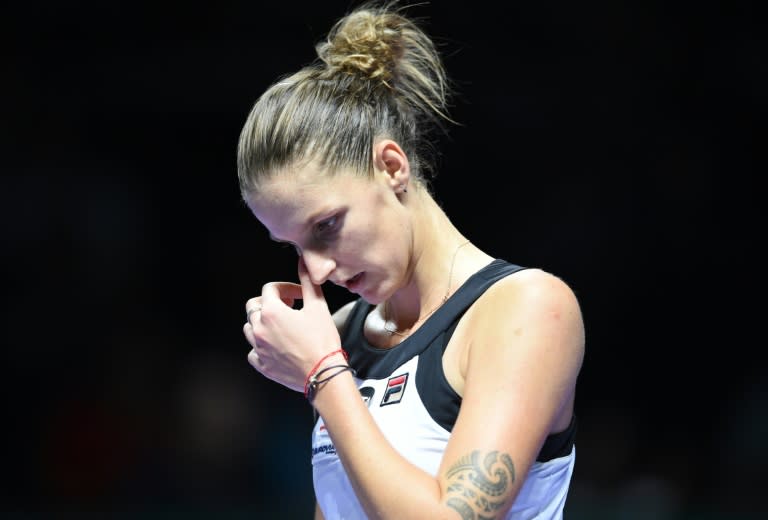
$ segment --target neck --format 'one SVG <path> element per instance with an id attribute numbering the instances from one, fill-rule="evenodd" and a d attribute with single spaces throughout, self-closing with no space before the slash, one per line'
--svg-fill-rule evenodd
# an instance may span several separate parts
<path id="1" fill-rule="evenodd" d="M 467 240 L 452 223 L 442 209 L 424 189 L 409 191 L 409 208 L 412 214 L 413 230 L 413 248 L 411 262 L 404 284 L 386 301 L 379 305 L 378 311 L 388 330 L 408 331 L 399 335 L 406 335 L 428 318 L 446 300 L 446 293 L 451 294 L 459 287 L 473 267 L 464 260 L 472 258 L 488 257 L 470 244 L 465 244 Z"/>
<path id="2" fill-rule="evenodd" d="M 471 242 L 464 239 L 455 247 L 450 257 L 450 262 L 447 277 L 445 284 L 445 291 L 442 296 L 436 303 L 432 304 L 424 305 L 424 301 L 419 302 L 418 315 L 415 320 L 405 319 L 398 320 L 390 308 L 390 303 L 388 299 L 385 303 L 383 316 L 384 322 L 384 328 L 391 334 L 406 336 L 416 328 L 444 304 L 455 290 L 460 284 L 454 282 L 454 270 L 457 258 L 462 248 Z"/>

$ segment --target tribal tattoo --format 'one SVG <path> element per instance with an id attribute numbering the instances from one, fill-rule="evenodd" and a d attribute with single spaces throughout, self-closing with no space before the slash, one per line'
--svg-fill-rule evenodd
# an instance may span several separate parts
<path id="1" fill-rule="evenodd" d="M 515 469 L 513 461 L 508 454 L 492 451 L 483 456 L 479 450 L 475 450 L 470 454 L 463 457 L 446 472 L 448 484 L 447 490 L 449 497 L 447 501 L 447 505 L 458 512 L 463 520 L 492 520 L 505 504 L 505 496 L 515 480 Z"/>

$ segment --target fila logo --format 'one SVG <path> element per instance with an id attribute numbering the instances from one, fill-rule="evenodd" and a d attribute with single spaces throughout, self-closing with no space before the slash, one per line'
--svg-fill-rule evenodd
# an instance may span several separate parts
<path id="1" fill-rule="evenodd" d="M 408 373 L 407 373 L 389 378 L 382 401 L 381 402 L 380 406 L 382 406 L 399 403 L 402 399 L 408 378 Z"/>

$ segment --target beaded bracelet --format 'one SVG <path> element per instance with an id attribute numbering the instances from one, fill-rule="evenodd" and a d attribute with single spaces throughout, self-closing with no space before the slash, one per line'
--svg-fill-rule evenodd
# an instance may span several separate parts
<path id="1" fill-rule="evenodd" d="M 348 365 L 332 365 L 321 370 L 309 378 L 305 392 L 305 396 L 311 403 L 317 390 L 320 385 L 325 383 L 343 372 L 350 371 L 354 377 L 357 373 L 353 368 Z M 336 371 L 323 379 L 319 379 L 320 376 L 333 369 L 337 369 Z"/>

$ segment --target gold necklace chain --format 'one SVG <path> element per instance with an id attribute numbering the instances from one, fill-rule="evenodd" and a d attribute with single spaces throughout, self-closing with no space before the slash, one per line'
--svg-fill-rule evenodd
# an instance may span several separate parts
<path id="1" fill-rule="evenodd" d="M 448 285 L 444 296 L 440 303 L 412 324 L 409 328 L 409 330 L 414 328 L 417 325 L 426 319 L 446 302 L 450 295 L 454 267 L 458 252 L 464 246 L 471 242 L 468 240 L 459 245 L 454 252 L 449 272 Z M 391 328 L 388 326 L 389 322 L 388 315 L 389 317 L 389 300 L 386 300 L 384 311 L 384 328 L 390 335 L 407 336 L 403 331 L 396 328 Z"/>

